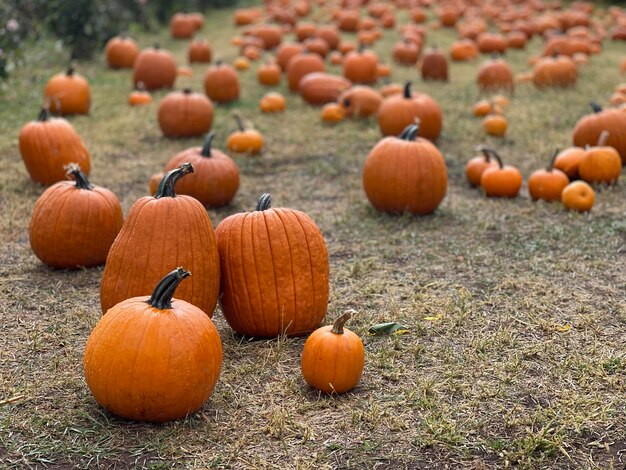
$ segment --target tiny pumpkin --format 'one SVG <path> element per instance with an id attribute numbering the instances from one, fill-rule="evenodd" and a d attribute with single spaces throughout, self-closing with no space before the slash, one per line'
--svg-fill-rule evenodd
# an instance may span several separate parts
<path id="1" fill-rule="evenodd" d="M 259 103 L 259 108 L 261 112 L 268 113 L 272 113 L 281 112 L 285 111 L 286 107 L 286 100 L 284 96 L 280 93 L 276 92 L 267 92 L 261 99 Z"/>
<path id="2" fill-rule="evenodd" d="M 595 201 L 595 194 L 593 188 L 588 183 L 579 180 L 571 183 L 564 188 L 561 195 L 561 202 L 567 209 L 574 210 L 581 212 L 587 212 L 592 208 Z"/>
<path id="3" fill-rule="evenodd" d="M 510 165 L 503 165 L 502 161 L 498 153 L 492 149 L 491 154 L 496 159 L 498 166 L 485 169 L 481 175 L 480 184 L 484 191 L 486 196 L 491 197 L 504 197 L 513 198 L 517 196 L 522 184 L 522 176 L 520 171 L 516 168 Z"/>
<path id="4" fill-rule="evenodd" d="M 507 131 L 508 125 L 507 119 L 502 115 L 493 112 L 484 117 L 482 125 L 484 130 L 487 134 L 496 137 L 503 137 Z"/>
<path id="5" fill-rule="evenodd" d="M 235 114 L 233 116 L 237 124 L 238 130 L 230 134 L 227 140 L 227 148 L 231 151 L 239 153 L 246 153 L 257 154 L 263 149 L 264 141 L 262 134 L 258 131 L 252 128 L 248 129 L 245 128 L 243 121 L 239 115 Z"/>
<path id="6" fill-rule="evenodd" d="M 280 84 L 281 76 L 281 71 L 280 67 L 277 63 L 273 62 L 269 62 L 262 65 L 258 68 L 257 75 L 258 81 L 261 85 L 268 86 L 275 86 Z"/>
<path id="7" fill-rule="evenodd" d="M 476 156 L 468 161 L 465 168 L 465 174 L 471 186 L 479 186 L 482 174 L 487 168 L 496 167 L 498 165 L 496 161 L 491 159 L 491 150 L 487 147 L 479 147 L 482 154 L 481 156 Z"/>
<path id="8" fill-rule="evenodd" d="M 324 122 L 333 124 L 341 121 L 345 119 L 346 113 L 345 108 L 341 104 L 337 103 L 328 103 L 322 107 L 321 117 Z"/>

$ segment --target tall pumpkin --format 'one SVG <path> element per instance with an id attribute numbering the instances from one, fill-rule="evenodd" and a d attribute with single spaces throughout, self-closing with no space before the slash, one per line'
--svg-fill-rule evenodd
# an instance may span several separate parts
<path id="1" fill-rule="evenodd" d="M 179 290 L 179 297 L 195 305 L 211 316 L 216 306 L 219 288 L 219 260 L 214 232 L 205 208 L 194 198 L 184 195 L 176 195 L 174 188 L 177 181 L 185 175 L 193 172 L 193 165 L 186 163 L 164 175 L 154 197 L 143 197 L 132 206 L 119 234 L 109 252 L 101 281 L 100 300 L 103 313 L 119 302 L 134 296 L 147 295 L 160 278 L 163 272 L 174 266 L 186 265 L 195 271 L 193 279 Z"/>
<path id="2" fill-rule="evenodd" d="M 609 135 L 605 143 L 605 145 L 615 148 L 621 157 L 622 165 L 626 165 L 626 113 L 618 109 L 608 109 L 604 110 L 596 103 L 592 101 L 591 105 L 595 113 L 584 116 L 577 122 L 573 132 L 573 142 L 575 146 L 582 147 L 596 145 L 603 131 L 607 131 Z"/>
<path id="3" fill-rule="evenodd" d="M 80 136 L 69 122 L 62 118 L 50 118 L 47 110 L 43 108 L 36 121 L 25 124 L 22 128 L 19 135 L 19 145 L 20 153 L 30 176 L 35 181 L 44 185 L 48 185 L 65 180 L 66 174 L 65 166 L 71 163 L 79 164 L 84 174 L 89 174 L 91 162 L 89 153 Z"/>
<path id="4" fill-rule="evenodd" d="M 238 333 L 255 337 L 273 337 L 283 334 L 297 336 L 306 334 L 317 328 L 325 316 L 329 293 L 329 272 L 328 255 L 323 236 L 311 218 L 298 210 L 270 207 L 271 199 L 269 194 L 265 194 L 260 198 L 256 211 L 232 215 L 222 221 L 216 229 L 222 273 L 221 296 L 221 308 L 228 323 Z"/>
<path id="5" fill-rule="evenodd" d="M 422 215 L 432 213 L 439 205 L 445 196 L 447 188 L 447 171 L 443 156 L 433 144 L 424 138 L 417 137 L 419 130 L 418 125 L 410 125 L 397 137 L 387 137 L 382 139 L 371 151 L 366 159 L 363 171 L 363 184 L 366 195 L 374 207 L 382 211 L 395 213 L 405 211 Z"/>
<path id="6" fill-rule="evenodd" d="M 47 83 L 44 92 L 44 98 L 49 104 L 50 112 L 63 115 L 78 114 L 88 114 L 91 104 L 91 92 L 89 84 L 84 77 L 75 72 L 73 66 L 70 66 L 66 72 L 54 75 Z"/>
<path id="7" fill-rule="evenodd" d="M 153 285 L 152 295 L 134 297 L 124 300 L 111 308 L 100 320 L 90 335 L 85 348 L 83 365 L 86 382 L 97 402 L 111 412 L 124 418 L 138 421 L 161 422 L 184 418 L 199 409 L 212 393 L 219 377 L 223 356 L 220 336 L 206 312 L 185 301 L 172 298 L 178 286 L 190 273 L 179 267 Z"/>
<path id="8" fill-rule="evenodd" d="M 76 181 L 61 181 L 46 189 L 35 203 L 29 227 L 29 239 L 32 250 L 43 263 L 54 268 L 75 268 L 81 266 L 89 267 L 104 264 L 110 248 L 123 223 L 123 213 L 117 197 L 108 189 L 91 185 L 78 165 L 72 164 L 68 172 Z"/>

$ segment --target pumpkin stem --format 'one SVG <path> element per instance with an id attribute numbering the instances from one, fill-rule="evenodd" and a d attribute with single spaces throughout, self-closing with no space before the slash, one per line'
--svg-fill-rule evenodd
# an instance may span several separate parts
<path id="1" fill-rule="evenodd" d="M 411 91 L 412 83 L 411 81 L 407 81 L 405 84 L 404 89 L 404 97 L 405 99 L 409 99 L 412 98 L 412 93 Z"/>
<path id="2" fill-rule="evenodd" d="M 557 148 L 554 153 L 552 157 L 546 170 L 549 172 L 551 172 L 554 168 L 554 164 L 556 159 L 560 152 L 560 150 L 561 149 Z"/>
<path id="3" fill-rule="evenodd" d="M 185 88 L 184 87 L 183 92 L 185 95 L 189 95 L 192 94 L 193 91 L 189 88 Z"/>
<path id="4" fill-rule="evenodd" d="M 357 49 L 359 54 L 362 54 L 365 50 L 366 47 L 364 43 L 362 42 L 360 42 Z"/>
<path id="5" fill-rule="evenodd" d="M 350 312 L 346 312 L 334 322 L 333 326 L 331 330 L 332 333 L 340 335 L 344 334 L 344 328 L 345 324 L 351 317 L 352 316 Z"/>
<path id="6" fill-rule="evenodd" d="M 172 305 L 171 303 L 174 292 L 182 281 L 192 273 L 189 272 L 180 267 L 172 271 L 159 281 L 147 303 L 152 307 L 160 310 L 171 309 Z"/>
<path id="7" fill-rule="evenodd" d="M 596 102 L 591 100 L 590 105 L 595 113 L 598 113 L 602 111 L 602 107 Z"/>
<path id="8" fill-rule="evenodd" d="M 161 48 L 159 43 L 154 43 L 153 47 L 155 50 L 159 50 Z"/>
<path id="9" fill-rule="evenodd" d="M 215 132 L 212 132 L 208 133 L 205 139 L 204 144 L 201 151 L 201 155 L 204 157 L 211 157 L 212 146 L 212 142 L 215 136 Z"/>
<path id="10" fill-rule="evenodd" d="M 67 175 L 73 176 L 76 182 L 76 189 L 85 189 L 89 190 L 93 189 L 93 185 L 90 184 L 87 177 L 81 170 L 79 165 L 75 163 L 70 163 L 67 167 Z"/>
<path id="11" fill-rule="evenodd" d="M 415 123 L 407 126 L 398 137 L 399 139 L 407 141 L 414 141 L 416 138 L 419 132 L 420 126 L 419 128 L 419 123 Z"/>
<path id="12" fill-rule="evenodd" d="M 218 58 L 215 63 L 215 66 L 218 67 L 222 66 L 224 63 L 224 62 L 222 58 Z"/>
<path id="13" fill-rule="evenodd" d="M 238 128 L 240 132 L 244 132 L 245 131 L 245 127 L 244 126 L 243 121 L 239 115 L 240 114 L 234 113 L 233 112 L 233 117 L 235 120 L 237 124 Z"/>
<path id="14" fill-rule="evenodd" d="M 74 67 L 72 63 L 70 63 L 66 72 L 66 76 L 73 76 L 75 71 Z"/>
<path id="15" fill-rule="evenodd" d="M 502 159 L 501 158 L 495 149 L 491 148 L 486 148 L 487 150 L 496 160 L 500 169 L 504 168 L 503 167 Z"/>
<path id="16" fill-rule="evenodd" d="M 176 197 L 175 188 L 176 182 L 184 175 L 195 172 L 192 163 L 183 163 L 179 167 L 168 172 L 162 179 L 154 196 L 156 200 L 163 197 Z"/>
<path id="17" fill-rule="evenodd" d="M 259 199 L 256 207 L 256 211 L 262 211 L 267 210 L 271 208 L 271 195 L 268 193 L 263 193 Z"/>
<path id="18" fill-rule="evenodd" d="M 349 98 L 344 98 L 342 104 L 343 107 L 345 108 L 349 108 L 351 106 L 351 102 Z"/>
<path id="19" fill-rule="evenodd" d="M 490 162 L 491 160 L 490 154 L 491 156 L 490 150 L 489 148 L 485 146 L 481 146 L 479 149 L 480 152 L 484 155 L 485 159 L 486 162 Z"/>
<path id="20" fill-rule="evenodd" d="M 498 60 L 500 58 L 500 54 L 497 52 L 495 51 L 491 53 L 491 59 L 494 60 Z"/>
<path id="21" fill-rule="evenodd" d="M 49 111 L 46 107 L 42 107 L 38 116 L 37 121 L 40 122 L 44 122 L 48 120 L 49 116 Z"/>
<path id="22" fill-rule="evenodd" d="M 603 130 L 600 135 L 598 141 L 597 146 L 605 146 L 607 142 L 608 138 L 610 134 L 609 131 L 605 130 Z"/>

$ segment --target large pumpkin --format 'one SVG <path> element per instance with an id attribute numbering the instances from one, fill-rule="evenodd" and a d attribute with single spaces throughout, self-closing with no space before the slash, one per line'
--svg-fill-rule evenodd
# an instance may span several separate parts
<path id="1" fill-rule="evenodd" d="M 109 67 L 114 69 L 123 68 L 132 68 L 137 57 L 140 51 L 139 47 L 133 39 L 125 35 L 121 35 L 112 38 L 106 43 L 105 50 L 106 60 Z"/>
<path id="2" fill-rule="evenodd" d="M 66 171 L 65 166 L 71 163 L 75 163 L 79 165 L 84 173 L 88 174 L 90 170 L 91 160 L 89 153 L 80 136 L 69 122 L 62 118 L 50 118 L 47 109 L 42 109 L 37 120 L 23 125 L 19 135 L 19 145 L 20 153 L 31 179 L 43 185 L 49 185 L 66 179 Z"/>
<path id="3" fill-rule="evenodd" d="M 100 320 L 90 335 L 85 348 L 83 365 L 86 382 L 97 402 L 111 412 L 124 418 L 139 421 L 162 422 L 184 418 L 198 409 L 211 395 L 219 377 L 223 358 L 221 342 L 218 332 L 207 314 L 195 306 L 185 301 L 172 298 L 180 282 L 191 274 L 179 267 L 153 285 L 152 295 L 139 296 L 127 299 L 112 307 Z"/>
<path id="4" fill-rule="evenodd" d="M 622 161 L 622 165 L 626 165 L 626 113 L 617 109 L 609 109 L 603 110 L 596 102 L 591 103 L 594 113 L 583 117 L 577 122 L 573 132 L 573 142 L 575 146 L 582 147 L 596 145 L 602 132 L 606 130 L 609 134 L 606 144 L 616 149 L 620 156 Z"/>
<path id="5" fill-rule="evenodd" d="M 157 46 L 153 48 L 147 48 L 140 53 L 135 61 L 133 68 L 133 81 L 135 88 L 141 82 L 146 90 L 154 90 L 164 88 L 171 88 L 174 84 L 177 74 L 176 62 L 172 54 L 168 51 L 161 49 Z"/>
<path id="6" fill-rule="evenodd" d="M 75 268 L 81 266 L 89 267 L 104 264 L 110 248 L 123 223 L 123 213 L 117 197 L 108 189 L 91 185 L 78 165 L 70 165 L 68 174 L 72 175 L 76 181 L 61 181 L 48 188 L 35 203 L 29 227 L 29 238 L 31 247 L 36 256 L 46 265 L 56 268 Z"/>
<path id="7" fill-rule="evenodd" d="M 240 85 L 237 73 L 230 65 L 225 64 L 221 61 L 217 61 L 215 65 L 210 67 L 205 74 L 204 85 L 206 95 L 212 100 L 218 103 L 227 103 L 238 99 L 240 91 Z"/>
<path id="8" fill-rule="evenodd" d="M 211 222 L 204 206 L 194 198 L 184 195 L 176 195 L 174 188 L 177 181 L 185 175 L 193 172 L 193 165 L 186 163 L 166 174 L 160 184 L 154 197 L 143 197 L 132 206 L 119 234 L 109 252 L 102 278 L 100 293 L 100 300 L 103 313 L 123 300 L 135 296 L 148 294 L 163 272 L 173 266 L 190 266 L 196 274 L 179 292 L 179 298 L 189 301 L 211 316 L 217 303 L 220 271 L 215 237 Z"/>
<path id="9" fill-rule="evenodd" d="M 199 93 L 195 93 L 188 89 L 181 91 L 170 92 L 159 104 L 158 117 L 159 126 L 166 137 L 191 137 L 205 134 L 210 131 L 213 119 L 213 105 L 210 99 Z"/>
<path id="10" fill-rule="evenodd" d="M 222 221 L 216 229 L 221 264 L 222 276 L 220 304 L 225 317 L 231 327 L 238 333 L 255 337 L 273 337 L 283 334 L 297 336 L 307 334 L 317 328 L 325 316 L 329 293 L 329 272 L 328 255 L 323 236 L 311 218 L 297 210 L 282 208 L 270 208 L 270 194 L 263 194 L 255 211 L 233 215 Z"/>
<path id="11" fill-rule="evenodd" d="M 295 55 L 291 58 L 287 64 L 287 79 L 290 91 L 295 92 L 298 90 L 298 85 L 301 79 L 307 74 L 315 72 L 325 72 L 325 66 L 323 60 L 318 54 L 306 52 L 302 52 Z"/>
<path id="12" fill-rule="evenodd" d="M 227 155 L 219 150 L 212 148 L 214 133 L 209 133 L 202 147 L 193 147 L 179 153 L 170 159 L 164 168 L 165 173 L 174 169 L 186 162 L 191 162 L 195 172 L 178 181 L 176 189 L 179 194 L 184 194 L 194 197 L 205 206 L 212 207 L 218 207 L 228 204 L 234 197 L 239 187 L 239 169 L 236 163 Z"/>
<path id="13" fill-rule="evenodd" d="M 307 103 L 315 105 L 322 105 L 337 100 L 341 93 L 352 86 L 351 82 L 343 77 L 320 72 L 306 74 L 299 82 L 298 89 L 303 98 Z"/>
<path id="14" fill-rule="evenodd" d="M 363 184 L 366 195 L 374 207 L 382 211 L 396 213 L 405 211 L 422 215 L 432 213 L 439 205 L 445 196 L 447 188 L 447 172 L 445 162 L 441 153 L 431 142 L 423 138 L 417 137 L 419 130 L 418 125 L 410 125 L 397 137 L 385 137 L 373 148 L 366 159 L 363 171 Z"/>
<path id="15" fill-rule="evenodd" d="M 91 103 L 91 92 L 89 84 L 85 78 L 75 72 L 71 65 L 66 72 L 54 75 L 47 83 L 44 92 L 44 100 L 48 102 L 50 111 L 55 114 L 69 115 L 72 114 L 88 114 Z"/>
<path id="16" fill-rule="evenodd" d="M 420 123 L 419 129 L 420 135 L 433 141 L 439 137 L 442 127 L 442 114 L 441 109 L 435 100 L 425 93 L 412 93 L 411 88 L 411 82 L 407 82 L 404 89 L 404 93 L 392 95 L 386 98 L 382 103 L 378 111 L 378 121 L 381 132 L 386 136 L 392 135 L 397 136 L 409 125 L 414 123 L 417 118 Z"/>

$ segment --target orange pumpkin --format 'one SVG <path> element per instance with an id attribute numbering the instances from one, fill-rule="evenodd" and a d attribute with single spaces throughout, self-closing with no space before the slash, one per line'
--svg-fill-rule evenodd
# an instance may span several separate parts
<path id="1" fill-rule="evenodd" d="M 489 114 L 492 110 L 492 103 L 488 100 L 481 100 L 474 104 L 473 109 L 473 115 L 479 117 L 483 117 Z"/>
<path id="2" fill-rule="evenodd" d="M 498 166 L 497 162 L 491 159 L 490 149 L 486 147 L 481 147 L 482 156 L 476 156 L 468 161 L 465 168 L 465 174 L 471 186 L 479 186 L 482 173 L 488 168 L 497 168 Z"/>
<path id="3" fill-rule="evenodd" d="M 246 153 L 257 154 L 263 149 L 264 141 L 262 134 L 258 131 L 252 128 L 246 129 L 241 118 L 236 114 L 233 115 L 238 127 L 238 130 L 230 134 L 227 140 L 227 148 L 231 151 L 239 153 Z"/>
<path id="4" fill-rule="evenodd" d="M 554 163 L 554 167 L 564 172 L 570 180 L 578 179 L 578 168 L 582 159 L 585 154 L 585 149 L 578 147 L 571 147 L 560 152 L 557 156 Z"/>
<path id="5" fill-rule="evenodd" d="M 503 137 L 506 132 L 508 127 L 508 123 L 506 118 L 500 114 L 495 113 L 491 112 L 493 113 L 487 115 L 483 120 L 483 128 L 487 134 L 492 136 L 499 137 Z"/>
<path id="6" fill-rule="evenodd" d="M 463 39 L 453 43 L 449 50 L 452 60 L 457 61 L 468 61 L 473 60 L 478 57 L 479 53 L 478 47 L 475 42 L 470 39 Z"/>
<path id="7" fill-rule="evenodd" d="M 336 101 L 342 92 L 351 87 L 352 83 L 343 77 L 320 72 L 314 72 L 306 75 L 301 79 L 298 85 L 298 90 L 305 101 L 310 104 L 315 105 L 320 105 L 331 102 Z"/>
<path id="8" fill-rule="evenodd" d="M 249 62 L 248 58 L 239 56 L 241 57 L 234 58 L 233 65 L 236 70 L 243 71 L 248 70 L 250 66 L 250 62 Z"/>
<path id="9" fill-rule="evenodd" d="M 506 62 L 497 56 L 496 56 L 482 64 L 478 71 L 477 82 L 480 89 L 484 91 L 489 90 L 493 90 L 504 89 L 512 92 L 514 88 L 514 82 L 512 70 Z"/>
<path id="10" fill-rule="evenodd" d="M 125 35 L 121 35 L 112 38 L 108 41 L 105 47 L 105 53 L 107 64 L 110 68 L 116 69 L 123 68 L 132 68 L 140 50 L 136 42 L 131 38 Z"/>
<path id="11" fill-rule="evenodd" d="M 152 96 L 147 91 L 140 89 L 132 91 L 129 95 L 128 100 L 128 104 L 132 106 L 139 106 L 146 105 L 152 103 Z"/>
<path id="12" fill-rule="evenodd" d="M 559 153 L 558 149 L 554 154 L 547 168 L 534 171 L 529 178 L 528 183 L 528 188 L 530 195 L 533 200 L 541 199 L 545 201 L 560 201 L 562 191 L 569 183 L 569 179 L 565 173 L 553 166 Z"/>
<path id="13" fill-rule="evenodd" d="M 171 37 L 175 39 L 188 39 L 192 37 L 197 28 L 196 22 L 193 18 L 188 15 L 184 13 L 177 13 L 172 16 L 170 22 L 170 29 Z"/>
<path id="14" fill-rule="evenodd" d="M 422 60 L 421 71 L 422 79 L 425 80 L 448 81 L 448 65 L 446 56 L 435 46 L 425 54 Z"/>
<path id="15" fill-rule="evenodd" d="M 196 93 L 189 89 L 169 93 L 159 104 L 158 117 L 159 126 L 166 137 L 180 138 L 181 137 L 190 137 L 202 135 L 210 131 L 213 119 L 213 105 L 210 99 L 200 93 Z"/>
<path id="16" fill-rule="evenodd" d="M 496 151 L 492 149 L 491 154 L 496 159 L 498 166 L 485 169 L 481 175 L 480 184 L 487 197 L 504 197 L 513 198 L 517 196 L 522 184 L 522 175 L 518 169 L 510 165 L 503 166 L 502 160 Z"/>
<path id="17" fill-rule="evenodd" d="M 269 62 L 260 66 L 257 73 L 258 82 L 262 85 L 267 86 L 275 86 L 279 84 L 281 79 L 281 70 L 278 64 L 274 62 Z"/>
<path id="18" fill-rule="evenodd" d="M 301 363 L 301 368 L 304 379 L 310 386 L 327 394 L 341 394 L 351 390 L 356 386 L 361 376 L 364 365 L 364 348 L 360 337 L 344 326 L 351 316 L 349 312 L 337 319 L 333 325 L 319 328 L 311 334 L 304 345 Z"/>
<path id="19" fill-rule="evenodd" d="M 295 92 L 298 90 L 298 86 L 301 79 L 308 74 L 315 72 L 325 72 L 325 66 L 321 57 L 317 54 L 307 52 L 303 52 L 297 54 L 290 59 L 287 66 L 287 78 L 290 91 Z"/>
<path id="20" fill-rule="evenodd" d="M 358 51 L 352 51 L 345 56 L 343 64 L 343 75 L 353 83 L 366 84 L 376 83 L 378 76 L 377 69 L 378 59 L 376 55 L 373 51 L 365 50 L 361 47 Z"/>
<path id="21" fill-rule="evenodd" d="M 285 97 L 281 94 L 277 92 L 269 92 L 264 95 L 261 99 L 259 103 L 259 108 L 261 112 L 270 113 L 281 112 L 285 111 L 286 107 L 286 101 Z"/>
<path id="22" fill-rule="evenodd" d="M 49 105 L 50 112 L 63 115 L 78 114 L 88 114 L 91 103 L 91 92 L 89 84 L 85 78 L 75 72 L 71 65 L 66 72 L 54 75 L 47 83 L 44 92 L 44 99 Z"/>
<path id="23" fill-rule="evenodd" d="M 270 194 L 264 194 L 260 199 L 255 211 L 232 215 L 221 222 L 216 230 L 222 269 L 221 298 L 221 307 L 228 324 L 238 333 L 255 337 L 275 337 L 282 334 L 297 336 L 306 334 L 317 328 L 325 315 L 329 293 L 329 272 L 328 255 L 323 236 L 311 218 L 297 210 L 282 208 L 271 208 Z"/>
<path id="24" fill-rule="evenodd" d="M 140 52 L 135 62 L 133 69 L 133 81 L 135 88 L 141 82 L 148 91 L 164 88 L 171 88 L 175 81 L 177 74 L 177 69 L 175 59 L 171 53 L 156 46 L 153 48 L 148 48 Z"/>
<path id="25" fill-rule="evenodd" d="M 598 141 L 602 132 L 605 131 L 609 132 L 608 139 L 605 144 L 615 148 L 621 157 L 622 165 L 626 164 L 626 113 L 617 109 L 609 109 L 603 110 L 596 102 L 591 103 L 594 113 L 583 117 L 577 122 L 573 132 L 573 142 L 575 146 L 583 147 L 587 145 L 595 145 Z"/>
<path id="26" fill-rule="evenodd" d="M 576 210 L 580 212 L 586 212 L 592 209 L 595 199 L 595 194 L 592 187 L 584 181 L 574 181 L 564 188 L 561 195 L 561 201 L 566 208 L 572 210 Z"/>
<path id="27" fill-rule="evenodd" d="M 208 41 L 196 39 L 189 44 L 188 49 L 188 59 L 189 63 L 210 63 L 212 59 L 212 49 Z"/>
<path id="28" fill-rule="evenodd" d="M 393 46 L 392 50 L 392 54 L 393 60 L 397 63 L 401 65 L 412 65 L 416 63 L 419 57 L 420 49 L 414 42 L 404 39 Z"/>
<path id="29" fill-rule="evenodd" d="M 535 65 L 533 69 L 533 83 L 540 88 L 548 86 L 556 86 L 565 87 L 575 85 L 578 75 L 576 66 L 572 59 L 563 55 L 559 56 L 555 54 L 551 57 L 547 57 L 539 60 Z"/>
<path id="30" fill-rule="evenodd" d="M 322 107 L 321 116 L 324 122 L 333 124 L 341 121 L 345 119 L 346 113 L 345 108 L 341 104 L 335 103 L 328 103 Z"/>
<path id="31" fill-rule="evenodd" d="M 338 101 L 344 108 L 347 116 L 365 118 L 375 115 L 378 111 L 383 100 L 382 96 L 378 91 L 366 86 L 358 85 L 350 88 L 345 91 L 339 96 Z"/>
<path id="32" fill-rule="evenodd" d="M 220 103 L 227 103 L 238 99 L 240 91 L 239 79 L 236 71 L 230 66 L 218 60 L 215 65 L 210 67 L 205 74 L 204 85 L 206 95 L 213 101 Z"/>
<path id="33" fill-rule="evenodd" d="M 580 162 L 578 169 L 580 178 L 591 184 L 598 183 L 613 184 L 617 182 L 621 174 L 622 164 L 619 154 L 616 149 L 610 146 L 606 145 L 609 135 L 608 131 L 603 131 L 596 146 L 591 147 L 587 147 L 585 153 Z"/>
<path id="34" fill-rule="evenodd" d="M 302 44 L 294 43 L 283 43 L 277 48 L 276 53 L 276 63 L 280 66 L 281 70 L 286 71 L 288 63 L 293 57 L 299 54 L 304 50 L 304 46 Z"/>

